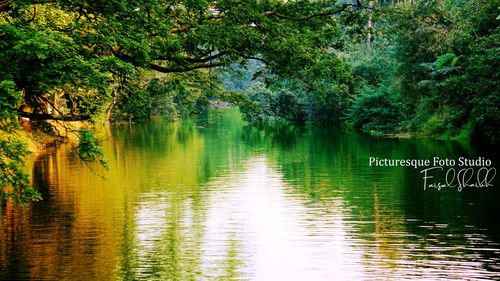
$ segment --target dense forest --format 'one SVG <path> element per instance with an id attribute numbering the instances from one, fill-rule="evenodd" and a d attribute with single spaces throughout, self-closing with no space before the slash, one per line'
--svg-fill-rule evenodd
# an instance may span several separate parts
<path id="1" fill-rule="evenodd" d="M 37 197 L 22 169 L 28 150 L 17 132 L 22 126 L 34 131 L 40 130 L 63 140 L 70 133 L 78 136 L 79 143 L 74 149 L 84 161 L 99 160 L 102 154 L 92 131 L 104 123 L 141 120 L 157 117 L 173 120 L 205 111 L 212 101 L 225 101 L 239 107 L 245 119 L 251 123 L 282 119 L 291 122 L 313 122 L 357 128 L 373 135 L 396 135 L 406 133 L 435 138 L 480 140 L 491 143 L 499 143 L 500 97 L 498 90 L 499 36 L 499 3 L 493 0 L 361 1 L 191 0 L 187 1 L 165 0 L 130 1 L 126 0 L 89 1 L 85 0 L 2 0 L 0 8 L 0 197 L 10 196 L 23 202 Z M 73 122 L 79 122 L 80 126 L 68 126 Z"/>

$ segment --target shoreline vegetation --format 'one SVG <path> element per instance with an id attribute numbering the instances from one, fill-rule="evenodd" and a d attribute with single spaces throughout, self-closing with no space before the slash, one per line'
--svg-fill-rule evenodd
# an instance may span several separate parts
<path id="1" fill-rule="evenodd" d="M 173 120 L 202 113 L 211 108 L 239 107 L 244 119 L 251 124 L 282 119 L 292 123 L 340 124 L 380 137 L 402 138 L 419 137 L 453 140 L 470 140 L 496 144 L 500 143 L 499 44 L 499 7 L 496 0 L 454 1 L 450 0 L 406 1 L 207 1 L 174 2 L 150 0 L 139 3 L 135 1 L 28 1 L 6 0 L 0 6 L 0 197 L 8 196 L 23 202 L 39 197 L 22 170 L 33 144 L 26 144 L 26 136 L 19 129 L 44 133 L 34 137 L 40 142 L 56 143 L 69 141 L 82 160 L 104 163 L 93 125 L 148 120 L 152 117 Z"/>

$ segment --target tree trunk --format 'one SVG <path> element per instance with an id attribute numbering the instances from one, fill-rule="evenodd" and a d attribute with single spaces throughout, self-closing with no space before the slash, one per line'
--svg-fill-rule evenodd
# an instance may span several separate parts
<path id="1" fill-rule="evenodd" d="M 0 1 L 0 12 L 2 11 L 6 11 L 10 8 L 11 0 L 7 0 L 5 1 Z"/>
<path id="2" fill-rule="evenodd" d="M 113 100 L 107 109 L 106 114 L 106 121 L 105 121 L 108 125 L 110 122 L 110 121 L 112 110 L 117 101 L 117 98 L 116 95 L 113 99 Z"/>
<path id="3" fill-rule="evenodd" d="M 373 1 L 369 1 L 368 3 L 369 9 L 367 10 L 368 16 L 368 30 L 366 42 L 367 47 L 370 49 L 372 44 L 373 39 L 372 36 L 372 13 Z"/>
<path id="4" fill-rule="evenodd" d="M 106 121 L 105 119 L 106 124 L 109 124 L 110 122 L 111 114 L 114 107 L 118 99 L 119 88 L 119 84 L 117 83 L 115 83 L 113 87 L 113 99 L 106 111 Z"/>

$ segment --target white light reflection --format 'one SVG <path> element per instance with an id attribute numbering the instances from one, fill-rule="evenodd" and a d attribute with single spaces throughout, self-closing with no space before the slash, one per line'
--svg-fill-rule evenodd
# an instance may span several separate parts
<path id="1" fill-rule="evenodd" d="M 240 249 L 238 249 L 239 257 L 243 261 L 240 269 L 241 275 L 251 277 L 252 280 L 355 280 L 364 279 L 362 266 L 357 262 L 361 260 L 360 253 L 353 250 L 347 240 L 340 207 L 342 203 L 340 198 L 332 204 L 339 206 L 337 214 L 327 216 L 329 220 L 311 219 L 310 213 L 304 205 L 303 198 L 286 195 L 287 186 L 278 172 L 270 168 L 265 158 L 260 157 L 249 160 L 244 171 L 239 174 L 210 183 L 211 190 L 206 225 L 206 234 L 203 242 L 205 254 L 203 258 L 204 268 L 209 269 L 209 278 L 216 276 L 224 276 L 221 265 L 231 234 L 236 233 L 235 239 L 239 240 Z"/>

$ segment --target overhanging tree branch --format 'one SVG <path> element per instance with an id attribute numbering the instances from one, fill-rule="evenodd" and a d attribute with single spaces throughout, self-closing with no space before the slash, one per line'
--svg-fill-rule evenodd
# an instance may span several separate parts
<path id="1" fill-rule="evenodd" d="M 148 65 L 150 69 L 160 72 L 165 73 L 177 73 L 186 72 L 198 69 L 209 68 L 213 68 L 217 67 L 222 66 L 225 64 L 221 62 L 217 62 L 219 63 L 206 63 L 196 64 L 189 66 L 181 68 L 172 68 L 161 66 L 157 64 L 151 63 Z"/>
<path id="2" fill-rule="evenodd" d="M 360 4 L 344 4 L 340 6 L 339 6 L 334 9 L 328 10 L 324 12 L 312 14 L 307 16 L 299 17 L 290 16 L 282 13 L 269 11 L 264 13 L 265 16 L 273 16 L 278 18 L 283 19 L 294 21 L 305 21 L 310 20 L 317 17 L 323 17 L 330 16 L 341 13 L 350 7 L 353 7 L 367 9 L 374 9 L 373 7 L 365 6 L 364 6 Z"/>
<path id="3" fill-rule="evenodd" d="M 115 51 L 114 55 L 124 61 L 131 63 L 137 67 L 149 68 L 149 69 L 164 73 L 177 73 L 186 72 L 197 69 L 208 68 L 213 68 L 225 65 L 225 63 L 221 62 L 210 62 L 210 61 L 223 56 L 227 53 L 223 51 L 208 57 L 200 58 L 185 58 L 186 61 L 194 63 L 186 66 L 176 67 L 168 67 L 160 65 L 156 63 L 151 62 L 146 65 L 139 64 L 129 55 L 123 53 L 119 51 Z M 156 62 L 157 61 L 168 60 L 165 58 L 157 58 Z"/>
<path id="4" fill-rule="evenodd" d="M 19 116 L 33 120 L 47 120 L 68 121 L 81 121 L 90 120 L 92 116 L 88 115 L 56 115 L 41 113 L 34 113 L 22 111 L 19 111 Z"/>
<path id="5" fill-rule="evenodd" d="M 184 58 L 186 61 L 196 63 L 202 63 L 210 61 L 225 55 L 228 53 L 224 51 L 221 51 L 216 54 L 210 56 L 204 57 L 188 57 Z"/>
<path id="6" fill-rule="evenodd" d="M 260 61 L 267 65 L 269 65 L 269 62 L 265 59 L 260 57 L 250 56 L 245 56 L 242 58 L 248 59 Z"/>
<path id="7" fill-rule="evenodd" d="M 205 63 L 216 59 L 228 54 L 227 53 L 226 51 L 221 51 L 217 53 L 212 55 L 210 55 L 206 54 L 206 55 L 195 57 L 181 57 L 178 59 L 191 63 Z M 162 56 L 158 56 L 154 58 L 156 59 L 154 60 L 160 61 L 162 60 L 167 61 L 173 59 L 168 57 Z"/>
<path id="8" fill-rule="evenodd" d="M 345 10 L 352 5 L 348 4 L 345 4 L 343 5 L 338 7 L 334 9 L 319 13 L 308 15 L 309 16 L 297 17 L 291 16 L 277 12 L 267 12 L 263 14 L 266 16 L 273 16 L 278 18 L 283 19 L 294 21 L 305 21 L 318 17 L 322 17 L 329 16 L 340 13 L 341 12 Z"/>

